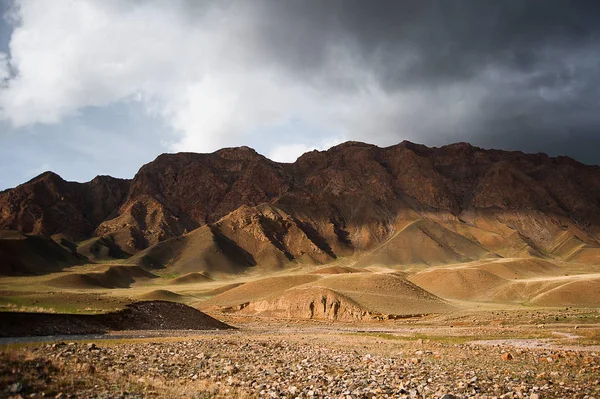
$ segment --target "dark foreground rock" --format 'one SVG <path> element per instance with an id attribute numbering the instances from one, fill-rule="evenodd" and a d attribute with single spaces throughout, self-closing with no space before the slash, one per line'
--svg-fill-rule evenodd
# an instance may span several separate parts
<path id="1" fill-rule="evenodd" d="M 111 331 L 138 330 L 172 330 L 185 329 L 198 330 L 231 329 L 232 327 L 213 318 L 202 312 L 183 304 L 166 301 L 144 301 L 131 304 L 124 310 L 98 315 L 31 313 L 5 312 L 0 313 L 0 337 L 43 335 L 83 334 L 96 334 Z"/>

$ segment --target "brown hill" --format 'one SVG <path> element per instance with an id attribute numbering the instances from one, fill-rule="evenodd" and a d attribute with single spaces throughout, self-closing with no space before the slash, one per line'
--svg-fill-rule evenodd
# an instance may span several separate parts
<path id="1" fill-rule="evenodd" d="M 252 255 L 217 230 L 208 226 L 203 226 L 187 234 L 161 242 L 131 257 L 127 262 L 151 269 L 167 268 L 176 273 L 187 273 L 204 271 L 233 273 L 240 272 L 257 264 Z"/>
<path id="2" fill-rule="evenodd" d="M 97 334 L 112 331 L 137 330 L 209 330 L 230 329 L 234 328 L 184 304 L 159 300 L 134 302 L 122 310 L 98 315 L 64 314 L 0 312 L 0 323 L 3 327 L 0 331 L 0 337 L 43 335 L 83 334 Z"/>
<path id="3" fill-rule="evenodd" d="M 15 231 L 9 230 L 0 231 L 0 275 L 28 275 L 43 274 L 60 270 L 66 267 L 82 264 L 84 260 L 81 256 L 74 254 L 49 238 L 39 236 L 25 235 Z"/>
<path id="4" fill-rule="evenodd" d="M 130 284 L 139 279 L 146 279 L 155 278 L 156 276 L 149 272 L 137 266 L 130 266 L 116 265 L 114 266 L 108 266 L 103 272 L 69 273 L 53 278 L 47 282 L 47 285 L 54 287 L 72 289 L 118 288 L 128 288 Z"/>
<path id="5" fill-rule="evenodd" d="M 473 262 L 457 266 L 432 268 L 412 275 L 409 279 L 418 286 L 442 298 L 484 302 L 511 303 L 545 306 L 570 306 L 595 307 L 600 304 L 600 273 L 591 273 L 570 275 L 567 270 L 544 259 L 505 259 L 488 262 Z"/>
<path id="6" fill-rule="evenodd" d="M 141 294 L 137 298 L 141 300 L 161 300 L 174 302 L 183 301 L 183 296 L 168 290 L 159 289 L 157 290 L 152 290 L 148 292 Z"/>
<path id="7" fill-rule="evenodd" d="M 478 259 L 495 255 L 473 241 L 449 230 L 431 220 L 420 219 L 405 227 L 371 252 L 359 260 L 358 264 L 364 266 L 375 264 L 391 265 L 404 264 L 422 264 L 429 265 L 433 264 L 454 263 Z"/>
<path id="8" fill-rule="evenodd" d="M 350 141 L 325 151 L 308 152 L 291 164 L 275 163 L 246 147 L 224 149 L 211 154 L 166 154 L 143 166 L 132 181 L 99 177 L 87 183 L 67 183 L 55 174 L 46 173 L 20 186 L 0 193 L 0 228 L 46 235 L 61 233 L 76 240 L 97 236 L 107 241 L 81 248 L 93 259 L 102 259 L 112 253 L 137 254 L 131 261 L 145 266 L 172 267 L 176 272 L 215 271 L 237 272 L 251 268 L 277 269 L 291 262 L 317 264 L 358 254 L 362 263 L 435 265 L 492 257 L 554 257 L 575 262 L 595 263 L 600 255 L 600 167 L 582 165 L 570 158 L 483 149 L 460 143 L 439 148 L 431 148 L 407 142 L 385 148 Z"/>
<path id="9" fill-rule="evenodd" d="M 312 272 L 312 274 L 325 274 L 323 275 L 337 274 L 354 273 L 369 272 L 368 270 L 362 269 L 358 269 L 349 267 L 339 266 L 331 266 L 327 267 L 324 267 Z"/>
<path id="10" fill-rule="evenodd" d="M 420 314 L 445 312 L 451 310 L 451 306 L 438 297 L 426 291 L 396 274 L 384 273 L 357 272 L 328 275 L 308 274 L 266 278 L 244 284 L 238 287 L 230 289 L 200 304 L 202 309 L 208 309 L 271 317 L 336 320 L 342 321 L 367 320 L 374 318 L 402 316 Z"/>
<path id="11" fill-rule="evenodd" d="M 200 273 L 198 272 L 193 272 L 171 279 L 168 284 L 178 285 L 202 283 L 206 282 L 213 281 L 209 274 L 205 272 Z"/>
<path id="12" fill-rule="evenodd" d="M 275 296 L 268 299 L 250 303 L 242 309 L 240 313 L 257 315 L 269 317 L 274 317 L 294 319 L 308 319 L 346 321 L 362 320 L 370 316 L 369 311 L 363 308 L 351 299 L 333 290 L 320 287 L 302 287 L 288 290 L 283 293 L 279 296 Z"/>
<path id="13" fill-rule="evenodd" d="M 130 257 L 130 255 L 122 251 L 120 247 L 115 241 L 113 236 L 105 236 L 103 237 L 95 237 L 80 243 L 72 248 L 78 253 L 86 257 L 91 261 L 99 262 L 107 260 L 118 259 L 125 259 Z M 52 237 L 58 242 L 64 243 L 65 239 L 56 240 L 56 235 Z"/>

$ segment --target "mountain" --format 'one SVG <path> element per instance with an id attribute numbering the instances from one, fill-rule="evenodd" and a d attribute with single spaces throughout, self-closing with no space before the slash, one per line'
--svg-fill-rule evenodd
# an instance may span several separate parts
<path id="1" fill-rule="evenodd" d="M 434 148 L 407 142 L 384 148 L 357 142 L 348 142 L 324 151 L 314 151 L 304 154 L 293 164 L 275 163 L 247 147 L 223 149 L 210 154 L 183 153 L 162 155 L 142 167 L 131 181 L 102 176 L 87 183 L 66 182 L 56 174 L 47 172 L 15 188 L 0 192 L 0 229 L 18 230 L 22 233 L 58 237 L 77 242 L 96 237 L 93 245 L 108 241 L 112 248 L 103 252 L 134 255 L 127 262 L 153 268 L 170 267 L 182 273 L 201 271 L 234 272 L 251 268 L 278 269 L 292 262 L 316 264 L 327 263 L 342 257 L 354 256 L 360 264 L 445 264 L 485 258 L 515 257 L 543 257 L 586 262 L 600 262 L 600 167 L 585 165 L 566 157 L 482 149 L 463 143 Z"/>
<path id="2" fill-rule="evenodd" d="M 130 184 L 129 180 L 118 179 L 107 176 L 98 176 L 89 182 L 83 183 L 67 182 L 55 173 L 46 172 L 29 181 L 15 188 L 0 192 L 0 230 L 16 230 L 26 233 L 48 236 L 61 233 L 74 240 L 81 240 L 92 236 L 97 226 L 104 220 L 112 217 L 127 195 Z"/>

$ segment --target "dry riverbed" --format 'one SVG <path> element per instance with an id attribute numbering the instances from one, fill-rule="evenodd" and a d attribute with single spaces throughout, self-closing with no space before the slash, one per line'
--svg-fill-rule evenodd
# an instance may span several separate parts
<path id="1" fill-rule="evenodd" d="M 453 329 L 454 334 L 445 334 L 435 327 L 403 327 L 393 323 L 384 329 L 325 326 L 319 327 L 310 326 L 274 329 L 249 326 L 236 331 L 201 333 L 197 335 L 171 333 L 142 338 L 139 331 L 133 336 L 102 340 L 5 345 L 0 351 L 0 397 L 27 398 L 49 397 L 54 398 L 205 398 L 210 397 L 233 398 L 450 398 L 454 397 L 505 398 L 600 398 L 600 352 L 597 346 L 585 345 L 577 338 L 582 330 L 561 331 L 572 336 L 548 332 L 543 336 L 533 329 Z M 513 345 L 511 339 L 527 338 L 531 345 Z M 596 326 L 587 326 L 587 336 L 597 334 Z M 485 343 L 473 343 L 469 336 L 485 339 Z M 495 341 L 496 336 L 504 337 L 502 341 Z M 544 346 L 535 346 L 536 340 Z"/>

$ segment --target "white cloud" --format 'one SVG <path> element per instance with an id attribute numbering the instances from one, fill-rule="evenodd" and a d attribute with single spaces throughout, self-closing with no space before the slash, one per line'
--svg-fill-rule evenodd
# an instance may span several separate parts
<path id="1" fill-rule="evenodd" d="M 292 163 L 296 161 L 298 157 L 309 151 L 316 150 L 325 150 L 330 148 L 345 141 L 342 137 L 334 137 L 330 139 L 322 141 L 315 145 L 298 143 L 300 144 L 276 144 L 268 153 L 267 157 L 272 160 L 278 162 Z"/>
<path id="2" fill-rule="evenodd" d="M 287 145 L 279 145 L 275 147 L 269 152 L 268 157 L 270 159 L 277 162 L 281 162 L 290 163 L 295 162 L 298 157 L 307 152 L 316 149 L 304 144 L 291 144 Z"/>
<path id="3" fill-rule="evenodd" d="M 148 113 L 161 116 L 177 135 L 165 140 L 174 151 L 212 151 L 224 146 L 243 144 L 249 132 L 258 132 L 296 117 L 333 133 L 316 146 L 322 150 L 330 141 L 336 143 L 338 137 L 390 144 L 398 139 L 398 132 L 417 140 L 419 129 L 441 123 L 452 125 L 467 109 L 453 101 L 457 88 L 439 89 L 435 93 L 400 91 L 391 94 L 384 90 L 351 52 L 352 46 L 330 48 L 323 68 L 312 72 L 310 79 L 300 78 L 270 49 L 266 50 L 261 35 L 257 34 L 265 20 L 252 11 L 250 2 L 210 3 L 204 8 L 195 3 L 159 1 L 129 2 L 114 0 L 45 1 L 18 0 L 16 9 L 19 22 L 12 34 L 10 45 L 10 65 L 17 75 L 7 81 L 7 87 L 0 92 L 0 118 L 8 120 L 15 126 L 58 123 L 86 107 L 101 107 L 120 102 L 140 102 Z M 263 147 L 275 160 L 289 161 L 313 147 L 310 142 L 286 138 L 274 144 L 264 143 Z M 8 64 L 0 57 L 0 78 L 8 76 Z M 347 88 L 338 88 L 332 81 L 345 83 Z M 422 118 L 425 109 L 428 117 Z"/>

